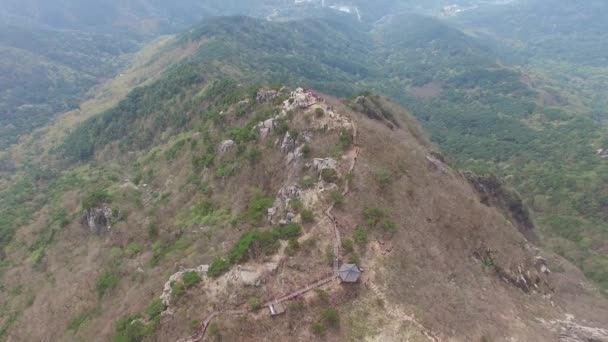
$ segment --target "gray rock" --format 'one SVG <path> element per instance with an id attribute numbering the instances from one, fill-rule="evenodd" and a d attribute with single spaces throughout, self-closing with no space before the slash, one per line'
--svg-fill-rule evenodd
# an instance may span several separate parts
<path id="1" fill-rule="evenodd" d="M 271 118 L 259 123 L 258 126 L 259 132 L 261 139 L 265 139 L 269 133 L 273 131 L 275 119 Z"/>
<path id="2" fill-rule="evenodd" d="M 313 166 L 316 171 L 320 172 L 325 169 L 330 169 L 337 170 L 338 162 L 332 158 L 315 158 L 313 161 Z"/>
<path id="3" fill-rule="evenodd" d="M 555 332 L 559 334 L 559 341 L 564 342 L 608 342 L 608 330 L 599 328 L 584 326 L 580 325 L 574 321 L 574 317 L 567 314 L 566 320 L 546 321 L 540 319 L 539 321 Z"/>
<path id="4" fill-rule="evenodd" d="M 295 215 L 294 214 L 290 212 L 291 213 L 287 213 L 286 218 L 287 222 L 292 223 L 295 217 Z"/>
<path id="5" fill-rule="evenodd" d="M 286 132 L 283 141 L 281 145 L 281 152 L 285 154 L 292 152 L 295 148 L 295 139 L 292 138 L 289 132 Z"/>
<path id="6" fill-rule="evenodd" d="M 268 102 L 276 98 L 279 94 L 279 92 L 275 90 L 268 90 L 262 89 L 260 90 L 259 90 L 256 96 L 256 100 L 260 103 Z"/>
<path id="7" fill-rule="evenodd" d="M 110 230 L 113 217 L 113 213 L 111 207 L 105 204 L 98 207 L 85 210 L 81 219 L 81 223 L 88 227 L 91 232 L 98 234 Z"/>
<path id="8" fill-rule="evenodd" d="M 317 103 L 321 100 L 314 92 L 310 90 L 306 90 L 302 88 L 298 88 L 293 92 L 291 94 L 291 98 L 287 101 L 291 104 L 288 109 L 292 109 L 297 108 L 304 109 L 309 107 Z"/>
<path id="9" fill-rule="evenodd" d="M 270 129 L 263 127 L 261 127 L 259 131 L 260 138 L 262 139 L 262 140 L 266 138 L 270 132 Z"/>
<path id="10" fill-rule="evenodd" d="M 219 155 L 223 155 L 236 146 L 236 143 L 232 140 L 226 140 L 219 144 L 217 151 L 218 150 Z"/>
<path id="11" fill-rule="evenodd" d="M 290 152 L 287 154 L 286 163 L 288 165 L 295 161 L 297 162 L 299 160 L 303 157 L 303 152 L 302 152 L 304 145 L 298 147 L 292 152 Z"/>
<path id="12" fill-rule="evenodd" d="M 277 209 L 273 207 L 267 210 L 267 218 L 269 222 L 272 222 L 275 215 L 276 215 L 277 211 Z"/>
<path id="13" fill-rule="evenodd" d="M 298 199 L 302 197 L 302 191 L 298 185 L 294 185 L 290 186 L 285 186 L 283 187 L 279 190 L 277 198 L 285 205 L 287 205 L 290 200 L 293 199 L 298 198 Z"/>

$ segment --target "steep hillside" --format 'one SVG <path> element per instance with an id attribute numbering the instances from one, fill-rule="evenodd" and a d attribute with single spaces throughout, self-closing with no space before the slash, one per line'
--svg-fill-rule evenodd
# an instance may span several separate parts
<path id="1" fill-rule="evenodd" d="M 378 96 L 361 96 L 345 102 L 310 90 L 250 87 L 219 79 L 191 79 L 189 84 L 177 83 L 178 92 L 159 92 L 171 77 L 134 92 L 112 110 L 90 120 L 121 130 L 86 130 L 97 143 L 87 150 L 90 163 L 66 166 L 64 171 L 37 179 L 48 184 L 46 190 L 28 198 L 42 205 L 5 249 L 3 312 L 3 333 L 6 340 L 65 340 L 168 341 L 190 336 L 229 340 L 284 340 L 286 336 L 305 341 L 323 336 L 328 340 L 399 340 L 405 337 L 426 341 L 502 339 L 555 340 L 561 325 L 606 327 L 608 305 L 569 263 L 532 245 L 499 210 L 484 203 L 466 178 L 443 161 L 412 117 L 397 106 Z M 335 269 L 351 261 L 364 270 L 357 284 L 339 284 Z M 263 304 L 268 302 L 285 304 L 286 314 L 271 319 Z M 163 103 L 182 114 L 172 118 Z M 70 154 L 71 141 L 67 139 L 62 150 Z M 607 334 L 597 328 L 588 334 Z M 143 101 L 132 107 L 133 98 Z"/>
<path id="2" fill-rule="evenodd" d="M 372 27 L 347 14 L 323 19 L 277 22 L 238 17 L 211 19 L 177 37 L 161 39 L 137 56 L 135 65 L 98 89 L 94 97 L 0 154 L 0 292 L 0 337 L 12 341 L 62 340 L 168 341 L 180 339 L 255 340 L 361 340 L 484 341 L 491 340 L 552 341 L 558 338 L 606 341 L 607 282 L 604 159 L 594 151 L 604 145 L 604 129 L 591 117 L 563 110 L 576 107 L 571 103 L 547 105 L 544 78 L 531 78 L 526 71 L 503 65 L 493 49 L 452 26 L 427 17 L 401 15 L 388 17 Z M 335 267 L 354 262 L 364 269 L 358 285 L 339 284 Z M 438 152 L 409 114 L 385 98 L 373 95 L 371 90 L 385 94 L 411 109 L 449 158 Z M 264 304 L 283 303 L 287 314 L 270 319 Z M 576 263 L 596 284 L 589 283 L 563 256 Z M 537 235 L 562 257 L 541 248 Z M 458 172 L 460 166 L 477 173 Z M 504 176 L 504 182 L 486 172 Z"/>
<path id="3" fill-rule="evenodd" d="M 587 274 L 608 290 L 608 270 L 604 251 L 606 247 L 605 183 L 601 175 L 605 173 L 606 163 L 595 151 L 605 148 L 605 128 L 597 123 L 597 119 L 581 107 L 578 97 L 569 95 L 568 88 L 555 88 L 556 81 L 535 72 L 504 66 L 491 47 L 451 26 L 431 18 L 411 15 L 392 16 L 370 32 L 350 16 L 338 16 L 331 19 L 276 23 L 238 17 L 209 21 L 180 38 L 181 44 L 204 42 L 190 60 L 196 73 L 209 75 L 230 74 L 233 78 L 266 82 L 278 82 L 292 86 L 303 85 L 340 96 L 351 96 L 370 89 L 389 96 L 409 108 L 427 129 L 432 137 L 460 166 L 482 174 L 494 173 L 505 179 L 520 191 L 551 246 L 584 269 Z M 576 87 L 577 91 L 589 94 L 589 89 Z"/>
<path id="4" fill-rule="evenodd" d="M 53 2 L 33 0 L 19 1 L 5 0 L 0 5 L 0 48 L 3 52 L 0 61 L 0 149 L 5 149 L 21 137 L 45 125 L 62 112 L 74 109 L 83 100 L 90 89 L 115 76 L 117 71 L 125 65 L 142 43 L 148 43 L 162 34 L 178 32 L 206 18 L 217 15 L 247 15 L 278 20 L 332 15 L 338 11 L 273 0 L 252 2 L 240 0 L 228 1 L 182 1 L 175 3 L 154 0 L 146 1 L 84 1 L 58 0 Z"/>

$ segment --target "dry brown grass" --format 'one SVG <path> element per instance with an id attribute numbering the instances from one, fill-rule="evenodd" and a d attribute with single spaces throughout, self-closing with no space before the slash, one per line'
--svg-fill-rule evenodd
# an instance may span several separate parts
<path id="1" fill-rule="evenodd" d="M 444 173 L 426 159 L 433 149 L 416 122 L 404 112 L 400 117 L 402 129 L 390 129 L 385 123 L 371 120 L 348 109 L 336 99 L 328 98 L 330 104 L 357 122 L 361 151 L 349 193 L 342 207 L 335 211 L 343 238 L 350 238 L 357 225 L 366 225 L 361 212 L 368 207 L 380 207 L 397 223 L 397 231 L 393 234 L 370 229 L 368 248 L 356 247 L 365 271 L 361 284 L 352 286 L 329 285 L 330 305 L 338 308 L 341 316 L 340 329 L 329 329 L 322 339 L 330 341 L 373 341 L 426 340 L 418 325 L 394 319 L 394 312 L 410 315 L 439 336 L 457 341 L 474 341 L 486 336 L 499 340 L 511 336 L 524 340 L 549 340 L 554 337 L 533 321 L 535 317 L 556 318 L 569 311 L 595 325 L 608 325 L 608 305 L 591 292 L 580 290 L 581 274 L 558 257 L 549 257 L 549 266 L 559 262 L 566 272 L 551 275 L 550 280 L 555 290 L 550 300 L 537 293 L 527 294 L 500 279 L 472 256 L 478 248 L 491 249 L 498 265 L 509 272 L 521 265 L 528 267 L 536 252 L 499 212 L 480 203 L 476 193 L 459 173 L 453 170 Z M 283 184 L 294 184 L 313 172 L 302 167 L 286 167 L 284 157 L 274 144 L 275 136 L 250 145 L 262 153 L 256 164 L 241 161 L 235 175 L 221 179 L 208 172 L 194 173 L 190 159 L 207 148 L 200 140 L 193 149 L 188 142 L 172 161 L 163 156 L 177 139 L 187 138 L 194 132 L 186 132 L 157 146 L 158 158 L 149 158 L 153 151 L 124 155 L 109 147 L 97 162 L 120 173 L 120 180 L 112 189 L 118 206 L 130 214 L 105 235 L 95 237 L 75 221 L 63 229 L 47 252 L 45 272 L 34 271 L 23 245 L 31 244 L 35 234 L 46 222 L 48 210 L 41 211 L 32 223 L 20 232 L 14 249 L 9 250 L 8 258 L 15 266 L 4 276 L 10 289 L 24 284 L 24 292 L 36 294 L 11 331 L 18 332 L 8 340 L 42 341 L 109 340 L 117 318 L 141 311 L 158 296 L 166 279 L 181 266 L 190 267 L 211 262 L 214 257 L 224 255 L 249 225 L 232 219 L 246 208 L 251 188 L 256 187 L 273 197 Z M 316 217 L 315 223 L 305 227 L 299 250 L 290 256 L 282 251 L 273 257 L 249 261 L 242 267 L 259 269 L 271 261 L 277 263 L 276 270 L 263 272 L 261 288 L 246 286 L 225 276 L 217 280 L 205 279 L 171 307 L 175 314 L 163 318 L 156 341 L 170 341 L 187 335 L 194 330 L 194 324 L 216 309 L 238 307 L 253 296 L 268 299 L 290 291 L 329 271 L 323 253 L 332 240 L 331 225 L 322 214 L 328 199 L 322 196 L 311 207 Z M 308 341 L 321 339 L 312 333 L 310 327 L 325 304 L 319 302 L 313 292 L 300 304 L 290 304 L 286 315 L 272 319 L 264 312 L 239 318 L 222 316 L 217 322 L 219 333 L 225 341 Z M 112 249 L 123 248 L 134 240 L 144 245 L 144 252 L 131 258 L 124 257 L 116 269 L 121 278 L 118 288 L 109 296 L 99 299 L 95 289 L 95 279 L 112 266 Z M 228 218 L 215 225 L 187 224 L 192 207 L 206 199 L 229 212 Z M 160 240 L 169 246 L 178 243 L 180 247 L 169 251 L 155 267 L 150 266 L 152 241 L 147 237 L 147 226 L 153 222 L 160 227 Z M 311 157 L 325 157 L 338 142 L 338 133 L 315 131 Z M 102 309 L 75 332 L 66 331 L 69 322 L 79 314 L 98 306 Z M 59 201 L 70 214 L 78 215 L 81 194 L 69 191 Z M 379 188 L 375 174 L 384 169 L 390 176 L 390 187 Z M 307 128 L 307 119 L 297 115 L 290 128 L 301 131 Z M 134 180 L 136 170 L 146 175 L 136 190 L 125 179 Z M 193 176 L 208 183 L 210 191 L 204 193 L 192 180 Z M 228 122 L 239 126 L 246 120 L 227 117 Z M 383 294 L 382 298 L 369 288 L 376 285 Z M 221 136 L 213 127 L 210 131 L 216 141 Z M 132 199 L 141 197 L 143 208 Z M 140 171 L 132 165 L 138 159 Z M 317 244 L 306 244 L 311 237 Z M 236 156 L 226 155 L 225 162 Z"/>

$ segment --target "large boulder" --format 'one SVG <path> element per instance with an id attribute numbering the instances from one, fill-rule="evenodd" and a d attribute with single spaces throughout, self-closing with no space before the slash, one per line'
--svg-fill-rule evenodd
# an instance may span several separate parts
<path id="1" fill-rule="evenodd" d="M 281 145 L 281 152 L 284 154 L 291 152 L 295 149 L 295 144 L 296 144 L 295 140 L 288 131 L 287 133 L 286 131 L 283 141 Z"/>
<path id="2" fill-rule="evenodd" d="M 297 108 L 304 109 L 308 108 L 315 104 L 319 103 L 321 100 L 319 96 L 315 92 L 311 90 L 306 90 L 302 88 L 298 88 L 292 92 L 290 97 L 285 103 L 285 109 L 292 110 Z"/>
<path id="3" fill-rule="evenodd" d="M 111 229 L 112 220 L 113 216 L 113 210 L 109 205 L 103 204 L 97 207 L 85 210 L 81 219 L 81 223 L 87 227 L 88 227 L 91 232 L 98 234 L 102 233 Z"/>
<path id="4" fill-rule="evenodd" d="M 223 155 L 227 153 L 229 151 L 236 146 L 236 143 L 232 140 L 224 140 L 218 147 L 218 153 L 219 155 Z"/>
<path id="5" fill-rule="evenodd" d="M 338 164 L 336 160 L 332 158 L 315 158 L 313 161 L 313 166 L 316 171 L 320 172 L 325 169 L 330 169 L 337 170 L 337 168 Z"/>
<path id="6" fill-rule="evenodd" d="M 258 124 L 259 134 L 261 139 L 265 139 L 269 133 L 273 131 L 275 119 L 274 118 L 270 118 Z"/>

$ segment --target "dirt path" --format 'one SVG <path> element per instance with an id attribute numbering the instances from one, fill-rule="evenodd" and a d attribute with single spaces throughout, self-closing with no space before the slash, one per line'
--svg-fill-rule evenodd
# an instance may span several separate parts
<path id="1" fill-rule="evenodd" d="M 291 293 L 286 295 L 264 303 L 264 306 L 267 306 L 271 304 L 280 303 L 291 300 L 300 296 L 308 292 L 318 288 L 328 283 L 329 283 L 337 278 L 336 274 L 332 273 L 332 274 L 319 280 Z"/>
<path id="2" fill-rule="evenodd" d="M 342 242 L 337 220 L 332 212 L 335 206 L 333 201 L 324 214 L 331 220 L 335 236 L 333 243 L 333 250 L 335 257 L 333 262 L 331 274 L 290 293 L 267 302 L 262 306 L 267 306 L 271 304 L 286 302 L 327 284 L 338 278 L 338 273 L 341 256 L 341 246 Z M 202 341 L 206 338 L 206 333 L 211 322 L 217 317 L 221 315 L 243 315 L 249 312 L 246 310 L 222 310 L 211 313 L 199 326 L 196 333 L 190 337 L 178 340 L 178 342 L 197 342 Z M 357 144 L 357 129 L 356 124 L 352 121 L 353 129 L 353 147 L 345 155 L 351 159 L 351 163 L 348 170 L 349 174 L 353 172 L 360 152 L 360 148 Z M 344 197 L 350 192 L 350 179 L 347 178 L 342 194 Z"/>

